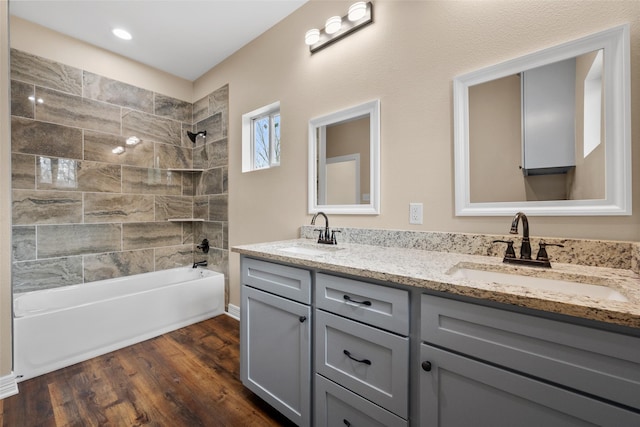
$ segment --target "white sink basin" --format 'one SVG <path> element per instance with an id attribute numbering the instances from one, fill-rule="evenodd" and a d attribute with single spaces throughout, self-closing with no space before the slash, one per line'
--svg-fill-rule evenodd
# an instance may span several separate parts
<path id="1" fill-rule="evenodd" d="M 335 246 L 319 247 L 321 246 L 315 247 L 303 246 L 299 245 L 295 245 L 289 247 L 279 248 L 280 251 L 287 252 L 294 254 L 303 255 L 314 256 L 323 255 L 335 252 L 344 248 L 342 248 Z"/>
<path id="2" fill-rule="evenodd" d="M 586 296 L 599 299 L 628 302 L 627 298 L 619 292 L 606 286 L 581 283 L 572 281 L 520 275 L 491 271 L 480 270 L 471 268 L 462 267 L 453 269 L 449 274 L 453 277 L 461 279 L 473 280 L 525 287 L 530 289 L 545 290 L 572 295 Z"/>

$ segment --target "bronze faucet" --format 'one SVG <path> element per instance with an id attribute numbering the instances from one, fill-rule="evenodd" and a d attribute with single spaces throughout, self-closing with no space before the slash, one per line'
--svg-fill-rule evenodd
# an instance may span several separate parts
<path id="1" fill-rule="evenodd" d="M 320 231 L 317 243 L 326 244 L 330 244 L 334 245 L 338 243 L 337 242 L 335 236 L 335 232 L 339 230 L 337 230 L 330 232 L 329 226 L 329 222 L 328 218 L 326 214 L 322 212 L 317 212 L 313 217 L 311 221 L 311 225 L 315 225 L 316 218 L 320 215 L 324 216 L 325 222 L 325 229 L 317 229 L 314 231 Z"/>
<path id="2" fill-rule="evenodd" d="M 522 212 L 517 212 L 512 221 L 510 232 L 510 234 L 518 234 L 518 224 L 520 220 L 522 220 L 523 228 L 523 235 L 521 247 L 521 251 L 520 258 L 522 259 L 531 260 L 531 250 L 529 232 L 529 228 L 528 219 L 526 215 Z"/>
<path id="3" fill-rule="evenodd" d="M 529 225 L 527 216 L 522 212 L 517 212 L 514 217 L 511 225 L 510 234 L 518 234 L 518 224 L 522 220 L 523 228 L 523 235 L 520 253 L 520 258 L 517 258 L 513 246 L 513 241 L 498 240 L 494 240 L 493 243 L 503 243 L 507 244 L 507 249 L 502 262 L 517 264 L 550 268 L 551 264 L 545 247 L 552 246 L 565 247 L 560 244 L 545 243 L 541 240 L 539 250 L 535 260 L 531 258 L 531 249 L 529 231 Z"/>

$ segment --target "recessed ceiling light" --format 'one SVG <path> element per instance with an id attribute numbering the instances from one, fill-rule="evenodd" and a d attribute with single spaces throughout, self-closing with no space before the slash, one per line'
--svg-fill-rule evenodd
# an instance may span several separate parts
<path id="1" fill-rule="evenodd" d="M 141 140 L 138 137 L 134 136 L 130 136 L 130 137 L 126 139 L 126 144 L 129 145 L 134 145 L 138 144 Z"/>
<path id="2" fill-rule="evenodd" d="M 132 39 L 132 35 L 127 31 L 123 29 L 119 28 L 112 29 L 112 33 L 119 38 L 125 40 L 130 40 Z"/>

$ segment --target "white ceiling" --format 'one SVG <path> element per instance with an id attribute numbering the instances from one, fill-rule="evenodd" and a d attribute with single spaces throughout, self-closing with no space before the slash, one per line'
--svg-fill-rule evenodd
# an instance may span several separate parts
<path id="1" fill-rule="evenodd" d="M 188 80 L 193 81 L 303 5 L 309 0 L 8 0 L 11 14 L 148 65 Z M 131 41 L 125 42 L 112 35 L 111 30 L 117 26 L 126 29 L 134 36 Z"/>

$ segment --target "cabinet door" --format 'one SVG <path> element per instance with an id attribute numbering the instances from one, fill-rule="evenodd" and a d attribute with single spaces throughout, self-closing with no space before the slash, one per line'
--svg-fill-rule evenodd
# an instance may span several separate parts
<path id="1" fill-rule="evenodd" d="M 242 286 L 241 317 L 241 379 L 244 385 L 298 425 L 306 426 L 310 425 L 311 386 L 310 381 L 311 360 L 310 355 L 311 318 L 310 307 L 246 286 Z"/>
<path id="2" fill-rule="evenodd" d="M 421 295 L 421 337 L 422 341 L 536 377 L 573 389 L 640 410 L 640 338 L 499 309 L 427 295 Z"/>
<path id="3" fill-rule="evenodd" d="M 489 426 L 493 427 L 508 426 L 530 427 L 579 426 L 640 426 L 640 414 L 539 381 L 471 359 L 426 345 L 421 343 L 421 362 L 423 366 L 420 375 L 420 426 Z"/>

